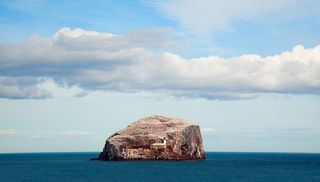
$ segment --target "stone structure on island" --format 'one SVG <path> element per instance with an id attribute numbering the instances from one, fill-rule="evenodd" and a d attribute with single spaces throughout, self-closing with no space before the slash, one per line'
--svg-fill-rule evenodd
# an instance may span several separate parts
<path id="1" fill-rule="evenodd" d="M 98 160 L 201 160 L 205 159 L 205 155 L 199 126 L 191 122 L 181 119 L 162 116 L 158 115 L 143 118 L 131 124 L 126 128 L 115 133 L 107 139 L 103 150 L 100 154 Z"/>

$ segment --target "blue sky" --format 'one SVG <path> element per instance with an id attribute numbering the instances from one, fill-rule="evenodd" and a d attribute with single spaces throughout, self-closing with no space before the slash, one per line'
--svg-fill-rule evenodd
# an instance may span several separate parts
<path id="1" fill-rule="evenodd" d="M 0 152 L 69 151 L 100 151 L 107 136 L 144 116 L 159 114 L 179 117 L 197 122 L 201 126 L 206 150 L 215 151 L 320 152 L 320 147 L 317 143 L 320 138 L 320 96 L 320 29 L 320 2 L 313 0 L 290 0 L 261 2 L 256 0 L 202 1 L 180 0 L 152 1 L 91 1 L 83 0 L 75 2 L 67 1 L 28 0 L 26 1 L 0 1 Z"/>

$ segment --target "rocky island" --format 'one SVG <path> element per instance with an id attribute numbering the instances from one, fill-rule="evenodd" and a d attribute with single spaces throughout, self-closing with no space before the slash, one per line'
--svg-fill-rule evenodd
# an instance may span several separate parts
<path id="1" fill-rule="evenodd" d="M 131 124 L 126 128 L 115 133 L 107 139 L 103 150 L 100 154 L 98 160 L 201 160 L 205 159 L 205 155 L 199 126 L 191 122 L 181 119 L 162 116 L 158 115 L 143 118 Z"/>

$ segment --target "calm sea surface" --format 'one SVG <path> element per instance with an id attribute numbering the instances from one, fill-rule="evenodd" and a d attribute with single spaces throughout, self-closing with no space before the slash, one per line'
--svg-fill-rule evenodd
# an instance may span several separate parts
<path id="1" fill-rule="evenodd" d="M 181 162 L 155 161 L 112 162 L 90 161 L 90 158 L 98 156 L 98 153 L 41 153 L 19 154 L 0 154 L 0 182 L 31 181 L 320 181 L 320 154 L 301 154 L 279 153 L 230 153 L 206 152 L 207 161 Z"/>

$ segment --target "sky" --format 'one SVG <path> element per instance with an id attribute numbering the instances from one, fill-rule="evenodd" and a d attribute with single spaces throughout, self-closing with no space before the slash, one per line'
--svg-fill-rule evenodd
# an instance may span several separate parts
<path id="1" fill-rule="evenodd" d="M 156 114 L 182 118 L 196 123 L 200 126 L 206 151 L 281 152 L 320 152 L 320 31 L 320 2 L 316 0 L 271 0 L 262 2 L 257 0 L 168 0 L 160 1 L 152 0 L 122 1 L 80 0 L 76 2 L 59 0 L 14 0 L 10 1 L 0 0 L 0 152 L 52 152 L 101 151 L 108 136 L 138 119 Z"/>

